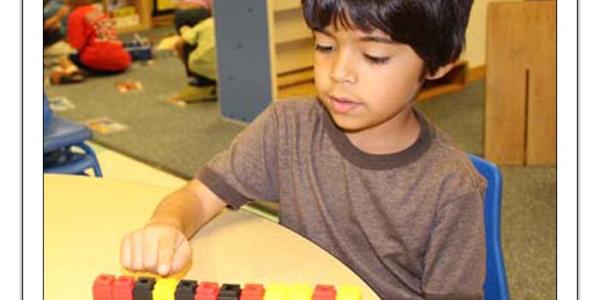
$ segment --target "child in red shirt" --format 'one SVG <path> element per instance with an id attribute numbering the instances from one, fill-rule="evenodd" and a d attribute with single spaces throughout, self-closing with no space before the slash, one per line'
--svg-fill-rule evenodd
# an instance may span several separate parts
<path id="1" fill-rule="evenodd" d="M 68 25 L 67 40 L 70 45 L 78 51 L 78 60 L 80 64 L 91 71 L 108 72 L 121 72 L 127 69 L 131 63 L 131 59 L 130 55 L 124 47 L 122 42 L 118 39 L 116 31 L 110 19 L 103 11 L 101 6 L 97 5 L 84 5 L 73 10 L 68 19 Z"/>

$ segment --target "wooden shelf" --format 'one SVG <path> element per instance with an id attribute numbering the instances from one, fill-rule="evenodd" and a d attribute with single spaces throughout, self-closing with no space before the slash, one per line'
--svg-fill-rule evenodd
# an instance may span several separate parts
<path id="1" fill-rule="evenodd" d="M 117 32 L 120 34 L 126 34 L 141 31 L 149 29 L 150 27 L 149 25 L 139 24 L 137 25 L 124 27 L 116 28 Z"/>
<path id="2" fill-rule="evenodd" d="M 152 6 L 153 8 L 152 0 L 128 0 L 129 5 L 134 6 L 136 13 L 139 17 L 139 24 L 125 27 L 121 27 L 116 29 L 119 34 L 124 34 L 150 29 L 152 25 Z M 108 12 L 109 3 L 112 1 L 108 0 L 102 0 L 106 11 Z"/>

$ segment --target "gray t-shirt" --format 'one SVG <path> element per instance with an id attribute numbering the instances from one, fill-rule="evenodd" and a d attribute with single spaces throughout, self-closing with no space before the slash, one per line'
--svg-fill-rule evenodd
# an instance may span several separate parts
<path id="1" fill-rule="evenodd" d="M 416 112 L 422 129 L 420 135 L 412 146 L 397 153 L 381 155 L 368 154 L 356 148 L 337 126 L 319 102 L 314 100 L 289 100 L 274 103 L 234 139 L 229 149 L 218 154 L 195 176 L 235 209 L 255 199 L 279 201 L 280 223 L 314 242 L 342 261 L 366 282 L 384 299 L 482 299 L 485 274 L 485 247 L 482 197 L 486 182 L 475 170 L 466 154 L 453 145 L 447 136 L 429 122 L 421 113 Z"/>

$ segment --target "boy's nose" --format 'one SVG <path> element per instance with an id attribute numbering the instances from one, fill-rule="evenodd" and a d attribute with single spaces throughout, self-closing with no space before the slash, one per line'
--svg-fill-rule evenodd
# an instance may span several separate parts
<path id="1" fill-rule="evenodd" d="M 357 79 L 356 73 L 354 71 L 352 67 L 351 61 L 349 56 L 340 52 L 334 60 L 333 64 L 330 71 L 329 76 L 330 80 L 336 83 L 346 83 L 351 84 L 356 83 Z"/>

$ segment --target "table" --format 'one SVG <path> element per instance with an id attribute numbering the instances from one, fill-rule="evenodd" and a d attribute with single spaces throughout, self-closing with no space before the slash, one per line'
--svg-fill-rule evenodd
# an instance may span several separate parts
<path id="1" fill-rule="evenodd" d="M 125 233 L 138 228 L 146 222 L 158 202 L 173 190 L 163 187 L 130 181 L 90 178 L 81 176 L 55 175 L 44 175 L 44 297 L 49 300 L 73 300 L 92 299 L 91 287 L 96 276 L 102 273 L 118 275 L 123 274 L 119 261 L 119 249 L 121 238 Z M 379 299 L 376 295 L 358 276 L 328 253 L 299 235 L 277 224 L 248 212 L 226 210 L 199 231 L 191 240 L 193 251 L 192 265 L 182 278 L 203 281 L 240 284 L 253 282 L 262 284 L 275 283 L 344 284 L 354 284 L 361 287 L 364 299 Z"/>

